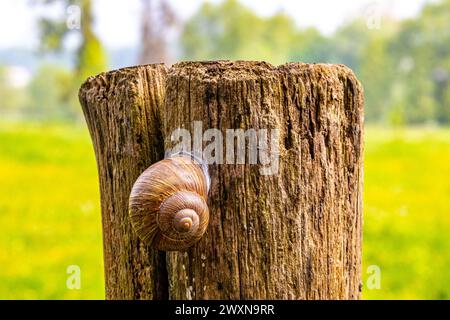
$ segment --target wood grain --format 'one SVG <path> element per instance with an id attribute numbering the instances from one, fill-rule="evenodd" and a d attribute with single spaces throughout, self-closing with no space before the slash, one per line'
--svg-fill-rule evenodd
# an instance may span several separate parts
<path id="1" fill-rule="evenodd" d="M 358 299 L 361 292 L 361 264 L 363 153 L 363 89 L 351 70 L 341 65 L 291 63 L 277 67 L 264 62 L 214 61 L 210 62 L 181 62 L 167 70 L 161 65 L 148 65 L 114 71 L 89 78 L 80 90 L 80 99 L 93 140 L 99 171 L 103 222 L 106 288 L 108 299 Z M 192 131 L 192 121 L 202 121 L 203 129 L 216 128 L 225 134 L 226 129 L 279 129 L 279 172 L 274 175 L 261 175 L 260 165 L 244 164 L 214 164 L 209 166 L 212 183 L 209 198 L 210 222 L 207 232 L 199 242 L 185 252 L 157 252 L 143 245 L 134 234 L 127 218 L 128 197 L 133 182 L 146 167 L 162 158 L 164 149 L 171 147 L 170 135 L 174 129 L 182 127 Z"/>

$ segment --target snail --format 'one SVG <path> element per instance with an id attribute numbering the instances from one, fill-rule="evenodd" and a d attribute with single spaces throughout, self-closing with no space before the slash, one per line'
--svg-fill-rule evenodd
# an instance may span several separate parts
<path id="1" fill-rule="evenodd" d="M 196 243 L 203 235 L 207 229 L 209 218 L 209 210 L 207 204 L 207 197 L 210 183 L 207 166 L 194 157 L 184 153 L 180 153 L 168 157 L 150 166 L 138 177 L 131 190 L 129 201 L 129 215 L 133 229 L 144 243 L 160 250 L 167 251 L 184 250 Z"/>

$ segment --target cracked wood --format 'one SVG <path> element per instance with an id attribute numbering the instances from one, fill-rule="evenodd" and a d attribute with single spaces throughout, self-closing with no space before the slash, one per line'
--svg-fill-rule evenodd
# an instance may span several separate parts
<path id="1" fill-rule="evenodd" d="M 89 78 L 80 89 L 80 99 L 92 138 L 97 159 L 100 182 L 105 264 L 106 298 L 112 299 L 360 299 L 361 267 L 363 153 L 363 89 L 351 70 L 341 65 L 291 63 L 276 67 L 263 62 L 214 61 L 210 62 L 181 62 L 168 69 L 161 65 L 140 66 L 113 71 Z M 159 252 L 143 245 L 132 231 L 127 211 L 129 191 L 136 178 L 151 164 L 163 158 L 165 148 L 171 147 L 170 134 L 174 129 L 182 127 L 191 130 L 192 121 L 202 121 L 204 129 L 216 128 L 225 133 L 226 129 L 279 129 L 280 160 L 278 175 L 262 176 L 257 165 L 209 165 L 212 182 L 209 200 L 210 224 L 204 238 L 185 252 Z"/>

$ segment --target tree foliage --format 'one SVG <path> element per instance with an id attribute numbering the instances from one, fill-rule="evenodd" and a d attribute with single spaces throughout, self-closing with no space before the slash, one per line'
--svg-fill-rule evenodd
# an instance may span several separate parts
<path id="1" fill-rule="evenodd" d="M 240 59 L 263 60 L 276 64 L 292 61 L 342 63 L 353 69 L 365 87 L 366 109 L 366 121 L 399 124 L 407 123 L 411 124 L 435 122 L 447 125 L 450 121 L 450 0 L 445 0 L 425 5 L 418 17 L 411 20 L 395 21 L 387 17 L 382 17 L 381 29 L 368 29 L 365 19 L 356 19 L 343 25 L 333 35 L 325 36 L 313 28 L 302 29 L 297 27 L 291 17 L 287 13 L 280 12 L 271 17 L 261 17 L 235 0 L 226 0 L 218 4 L 205 3 L 187 23 L 181 37 L 182 58 L 192 60 L 227 59 Z"/>
<path id="2" fill-rule="evenodd" d="M 78 34 L 80 41 L 79 45 L 75 52 L 75 73 L 77 82 L 77 86 L 89 76 L 105 71 L 107 68 L 107 60 L 105 51 L 94 31 L 94 20 L 92 10 L 92 0 L 41 0 L 36 3 L 42 6 L 49 6 L 57 4 L 63 9 L 58 17 L 53 17 L 42 16 L 39 21 L 39 27 L 41 38 L 41 49 L 44 51 L 58 51 L 63 49 L 64 45 L 64 40 L 71 34 Z M 80 15 L 79 19 L 80 25 L 70 29 L 67 24 L 68 19 L 67 10 L 72 6 L 78 6 Z"/>
<path id="3" fill-rule="evenodd" d="M 81 113 L 78 103 L 77 94 L 80 84 L 88 77 L 107 70 L 107 62 L 106 53 L 100 41 L 94 31 L 94 22 L 92 4 L 92 0 L 35 0 L 34 5 L 46 9 L 53 7 L 59 14 L 48 16 L 44 14 L 39 17 L 40 51 L 44 53 L 51 52 L 58 52 L 66 50 L 65 41 L 72 35 L 76 35 L 79 41 L 73 53 L 75 62 L 73 70 L 68 70 L 56 65 L 43 65 L 36 73 L 28 88 L 30 98 L 25 109 L 28 118 L 40 120 L 68 120 L 81 119 Z M 70 19 L 78 20 L 70 22 Z M 73 26 L 69 24 L 76 22 Z"/>
<path id="4" fill-rule="evenodd" d="M 34 120 L 41 121 L 70 120 L 76 120 L 79 114 L 79 106 L 73 95 L 73 76 L 70 70 L 54 65 L 43 65 L 36 73 L 29 85 L 29 101 L 24 111 L 28 117 Z"/>

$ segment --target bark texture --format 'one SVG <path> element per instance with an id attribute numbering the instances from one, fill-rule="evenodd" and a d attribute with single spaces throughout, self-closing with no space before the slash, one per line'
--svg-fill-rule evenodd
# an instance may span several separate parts
<path id="1" fill-rule="evenodd" d="M 83 84 L 79 94 L 80 100 L 94 145 L 98 167 L 100 186 L 103 233 L 106 299 L 168 299 L 165 253 L 156 251 L 144 245 L 133 232 L 128 216 L 128 203 L 130 190 L 138 177 L 148 166 L 164 157 L 163 145 L 160 140 L 159 120 L 157 110 L 164 98 L 166 68 L 162 65 L 148 65 L 108 72 L 89 79 Z"/>
<path id="2" fill-rule="evenodd" d="M 103 222 L 106 285 L 107 299 L 151 298 L 192 299 L 356 299 L 360 297 L 361 259 L 363 155 L 363 95 L 361 86 L 351 70 L 341 65 L 290 63 L 276 68 L 264 62 L 219 61 L 215 62 L 182 62 L 167 70 L 161 65 L 150 65 L 124 69 L 89 78 L 80 90 L 80 99 L 93 140 L 99 169 Z M 264 176 L 260 172 L 260 165 L 214 164 L 209 166 L 212 183 L 209 198 L 210 224 L 204 238 L 185 252 L 158 252 L 142 244 L 133 233 L 127 214 L 128 196 L 134 181 L 146 167 L 162 158 L 164 149 L 171 147 L 170 136 L 173 130 L 182 127 L 192 131 L 192 121 L 201 121 L 204 129 L 217 128 L 225 135 L 225 129 L 279 129 L 279 170 L 277 174 Z"/>

